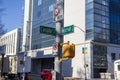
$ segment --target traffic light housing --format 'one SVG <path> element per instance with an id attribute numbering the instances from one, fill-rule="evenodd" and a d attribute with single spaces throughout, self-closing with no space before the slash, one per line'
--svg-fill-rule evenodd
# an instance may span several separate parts
<path id="1" fill-rule="evenodd" d="M 60 57 L 60 62 L 62 62 L 64 60 L 68 60 L 69 58 L 73 58 L 75 55 L 75 44 L 70 44 L 69 41 L 66 43 L 61 43 L 63 56 L 62 57 L 61 59 Z"/>
<path id="2" fill-rule="evenodd" d="M 64 57 L 73 58 L 75 55 L 75 45 L 73 44 L 70 45 L 70 44 L 63 46 L 63 55 Z"/>

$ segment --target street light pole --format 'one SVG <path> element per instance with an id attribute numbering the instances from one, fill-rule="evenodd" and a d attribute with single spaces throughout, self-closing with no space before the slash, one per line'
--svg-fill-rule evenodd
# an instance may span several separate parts
<path id="1" fill-rule="evenodd" d="M 86 69 L 86 53 L 84 53 L 84 69 L 85 71 L 84 76 L 84 80 L 87 80 Z M 86 31 L 77 26 L 73 26 L 81 30 L 84 34 L 84 50 L 86 47 L 85 39 L 86 33 Z"/>
<path id="2" fill-rule="evenodd" d="M 85 74 L 85 80 L 87 80 L 86 71 L 86 54 L 84 52 L 84 62 Z M 84 44 L 85 44 L 85 43 L 84 42 Z"/>

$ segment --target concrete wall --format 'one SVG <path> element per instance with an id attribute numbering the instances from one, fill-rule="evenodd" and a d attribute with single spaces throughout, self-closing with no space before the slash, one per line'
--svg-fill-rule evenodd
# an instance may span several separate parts
<path id="1" fill-rule="evenodd" d="M 87 74 L 86 75 L 88 79 L 92 77 L 92 72 L 93 74 L 92 69 L 92 59 L 91 61 L 92 53 L 91 48 L 92 48 L 90 43 L 88 42 L 86 42 L 86 45 L 80 44 L 76 44 L 75 49 L 76 47 L 75 52 L 75 57 L 72 59 L 67 60 L 69 61 L 63 61 L 62 65 L 63 75 L 65 77 L 73 77 L 80 78 L 84 78 L 85 69 L 84 66 L 84 59 L 85 61 L 88 66 L 87 68 L 86 66 L 86 72 Z M 82 49 L 85 45 L 87 48 L 87 54 L 84 55 L 82 52 Z"/>
<path id="2" fill-rule="evenodd" d="M 33 4 L 32 0 L 25 0 L 24 3 L 25 7 L 24 5 L 24 18 L 23 31 L 23 38 L 22 47 L 22 51 L 25 51 L 25 45 L 29 46 L 28 47 L 29 50 L 31 45 L 30 43 L 31 41 L 30 37 L 31 39 L 31 35 L 32 31 L 31 33 L 32 29 L 31 30 L 32 19 L 31 21 L 32 15 L 31 16 L 32 12 L 32 4 Z"/>
<path id="3" fill-rule="evenodd" d="M 75 1 L 71 0 L 67 1 L 69 0 L 65 0 L 64 3 L 64 26 L 66 26 L 73 25 L 77 27 L 73 27 L 76 29 L 74 29 L 74 33 L 68 34 L 64 36 L 64 42 L 68 41 L 69 40 L 71 42 L 76 44 L 84 42 L 84 38 L 85 32 L 84 33 L 85 29 L 85 0 L 81 0 L 77 1 L 79 0 L 73 0 Z"/>
<path id="4" fill-rule="evenodd" d="M 89 53 L 90 55 L 89 51 L 90 53 L 89 49 L 90 50 L 89 44 L 87 44 L 89 45 L 85 44 L 85 0 L 65 0 L 64 3 L 64 27 L 67 26 L 72 25 L 76 26 L 74 28 L 74 33 L 64 35 L 64 42 L 70 41 L 70 43 L 74 43 L 75 45 L 75 57 L 72 59 L 66 62 L 65 64 L 69 64 L 68 67 L 66 69 L 64 66 L 63 71 L 64 73 L 64 70 L 67 75 L 69 74 L 69 76 L 76 77 L 84 78 L 84 54 L 82 54 L 82 47 L 88 46 L 88 52 L 89 54 L 86 54 L 87 61 L 86 59 L 86 61 L 89 66 L 90 61 L 90 57 Z M 87 70 L 88 73 L 90 73 L 89 70 L 90 72 L 90 67 L 88 67 Z M 69 66 L 70 65 L 71 63 L 71 66 Z M 89 76 L 88 74 L 87 76 Z"/>
<path id="5" fill-rule="evenodd" d="M 0 46 L 5 45 L 5 55 L 16 55 L 16 53 L 17 53 L 19 49 L 18 49 L 20 44 L 19 43 L 20 35 L 19 28 L 13 30 L 9 32 L 8 32 L 5 34 L 1 36 L 0 41 Z"/>

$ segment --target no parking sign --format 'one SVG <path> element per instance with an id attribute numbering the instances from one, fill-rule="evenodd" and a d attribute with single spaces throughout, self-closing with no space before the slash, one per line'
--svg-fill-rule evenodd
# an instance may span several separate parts
<path id="1" fill-rule="evenodd" d="M 52 49 L 53 51 L 53 55 L 57 55 L 58 49 L 58 43 L 56 41 L 53 45 Z"/>
<path id="2" fill-rule="evenodd" d="M 62 0 L 60 0 L 55 4 L 54 9 L 54 16 L 53 14 L 54 20 L 55 22 L 63 20 L 64 16 L 64 1 Z"/>

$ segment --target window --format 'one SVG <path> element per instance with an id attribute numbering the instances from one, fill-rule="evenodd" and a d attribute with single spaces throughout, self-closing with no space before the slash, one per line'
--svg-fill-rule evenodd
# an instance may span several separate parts
<path id="1" fill-rule="evenodd" d="M 41 15 L 41 11 L 38 11 L 37 17 L 40 17 Z"/>
<path id="2" fill-rule="evenodd" d="M 120 58 L 120 53 L 119 55 L 119 60 Z"/>
<path id="3" fill-rule="evenodd" d="M 95 2 L 99 3 L 100 4 L 101 4 L 101 0 L 95 0 Z"/>
<path id="4" fill-rule="evenodd" d="M 93 2 L 93 0 L 86 0 L 86 4 L 87 3 Z"/>
<path id="5" fill-rule="evenodd" d="M 38 5 L 39 7 L 42 3 L 42 0 L 38 0 Z"/>
<path id="6" fill-rule="evenodd" d="M 102 19 L 101 15 L 94 14 L 94 18 L 96 22 L 97 21 L 101 22 L 102 20 Z"/>
<path id="7" fill-rule="evenodd" d="M 94 7 L 101 10 L 102 9 L 102 5 L 95 3 L 94 2 Z"/>
<path id="8" fill-rule="evenodd" d="M 106 1 L 103 0 L 102 3 L 104 5 L 106 5 Z"/>
<path id="9" fill-rule="evenodd" d="M 53 11 L 54 6 L 52 5 L 50 5 L 49 8 L 49 12 Z"/>
<path id="10" fill-rule="evenodd" d="M 115 60 L 115 53 L 111 53 L 111 60 Z"/>
<path id="11" fill-rule="evenodd" d="M 118 71 L 120 71 L 120 65 L 118 65 Z"/>

